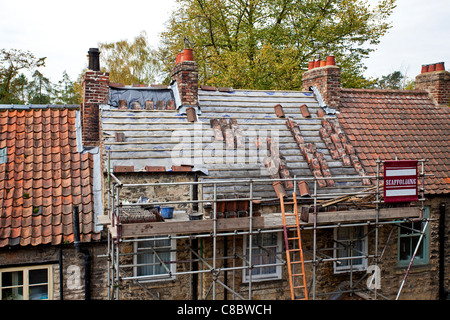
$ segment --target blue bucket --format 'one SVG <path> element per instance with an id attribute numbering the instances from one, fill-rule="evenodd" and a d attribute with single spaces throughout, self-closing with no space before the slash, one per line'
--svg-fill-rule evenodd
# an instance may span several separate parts
<path id="1" fill-rule="evenodd" d="M 173 217 L 173 215 L 174 207 L 161 207 L 161 214 L 164 219 L 172 219 Z"/>

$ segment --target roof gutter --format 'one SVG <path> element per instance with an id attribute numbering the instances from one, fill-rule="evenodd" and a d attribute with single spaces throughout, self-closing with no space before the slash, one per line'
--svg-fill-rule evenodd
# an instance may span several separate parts
<path id="1" fill-rule="evenodd" d="M 73 209 L 74 231 L 74 245 L 77 251 L 78 252 L 84 254 L 84 265 L 85 277 L 84 275 L 85 283 L 84 289 L 85 293 L 85 300 L 91 300 L 91 290 L 90 286 L 91 280 L 91 254 L 87 248 L 82 247 L 80 239 L 79 215 L 79 210 L 78 206 L 74 206 Z"/>
<path id="2" fill-rule="evenodd" d="M 445 288 L 445 227 L 446 219 L 445 214 L 446 216 L 446 203 L 441 203 L 439 209 L 440 214 L 439 223 L 439 232 L 438 230 L 439 238 L 439 300 L 446 300 L 448 296 L 449 290 Z"/>

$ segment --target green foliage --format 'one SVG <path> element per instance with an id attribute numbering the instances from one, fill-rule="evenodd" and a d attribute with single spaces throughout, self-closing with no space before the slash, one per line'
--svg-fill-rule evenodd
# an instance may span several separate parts
<path id="1" fill-rule="evenodd" d="M 381 89 L 392 89 L 399 90 L 397 89 L 408 90 L 414 90 L 415 84 L 413 80 L 409 79 L 400 71 L 395 71 L 387 75 L 381 77 L 381 79 L 376 79 L 373 87 Z"/>
<path id="2" fill-rule="evenodd" d="M 37 69 L 45 66 L 45 58 L 36 58 L 31 52 L 14 49 L 9 50 L 3 49 L 0 52 L 0 104 L 79 104 L 81 101 L 81 79 L 73 83 L 65 71 L 62 78 L 57 84 L 53 84 L 45 75 Z M 33 72 L 31 81 L 24 74 L 19 72 Z"/>
<path id="3" fill-rule="evenodd" d="M 24 51 L 15 49 L 7 50 L 3 48 L 0 52 L 0 103 L 8 104 L 11 103 L 24 103 L 24 89 L 27 84 L 27 81 L 24 75 L 19 72 L 23 70 L 32 70 L 44 66 L 46 58 L 36 58 L 33 54 L 28 51 Z"/>
<path id="4" fill-rule="evenodd" d="M 28 91 L 28 102 L 31 104 L 49 104 L 51 99 L 50 96 L 52 90 L 52 86 L 50 80 L 37 70 L 33 73 L 32 80 L 27 87 Z"/>
<path id="5" fill-rule="evenodd" d="M 58 104 L 81 104 L 81 79 L 77 82 L 73 82 L 68 75 L 66 71 L 64 71 L 62 77 L 54 87 L 53 89 L 54 101 L 53 103 Z"/>
<path id="6" fill-rule="evenodd" d="M 105 71 L 109 72 L 111 82 L 115 82 L 127 84 L 148 84 L 154 81 L 156 73 L 159 67 L 159 63 L 154 50 L 150 46 L 145 32 L 141 30 L 141 33 L 131 42 L 124 40 L 108 43 L 100 43 L 99 48 L 101 52 L 102 65 L 104 65 Z"/>
<path id="7" fill-rule="evenodd" d="M 302 74 L 307 68 L 308 61 L 315 59 L 319 55 L 323 58 L 330 54 L 334 54 L 342 70 L 343 86 L 362 87 L 371 85 L 372 81 L 364 79 L 362 59 L 366 58 L 390 27 L 387 20 L 395 6 L 395 0 L 380 0 L 376 7 L 369 7 L 364 0 L 313 0 L 305 1 L 283 0 L 178 0 L 178 9 L 174 11 L 168 22 L 166 31 L 162 33 L 162 44 L 159 53 L 166 74 L 170 74 L 176 54 L 186 46 L 192 47 L 195 51 L 195 59 L 199 65 L 199 78 L 202 83 L 211 85 L 253 89 L 300 89 Z"/>

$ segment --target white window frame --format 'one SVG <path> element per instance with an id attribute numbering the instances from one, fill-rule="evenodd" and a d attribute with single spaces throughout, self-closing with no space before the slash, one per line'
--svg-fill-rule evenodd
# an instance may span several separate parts
<path id="1" fill-rule="evenodd" d="M 43 300 L 53 300 L 53 265 L 39 265 L 37 266 L 19 267 L 0 269 L 0 300 L 4 300 L 3 293 L 3 289 L 17 287 L 23 287 L 23 300 L 30 300 L 30 287 L 36 286 L 47 285 L 47 299 L 40 299 Z M 7 273 L 10 272 L 23 272 L 23 281 L 22 285 L 4 286 L 2 282 L 3 277 L 3 273 Z M 29 283 L 29 270 L 47 270 L 47 282 L 45 283 L 32 284 L 31 286 Z"/>
<path id="2" fill-rule="evenodd" d="M 135 277 L 139 277 L 137 281 L 144 282 L 152 282 L 172 280 L 176 278 L 173 274 L 176 270 L 176 264 L 174 263 L 168 264 L 167 267 L 173 275 L 169 275 L 168 273 L 163 273 L 158 276 L 154 274 L 144 275 L 138 275 L 138 268 L 141 267 L 137 265 L 138 263 L 138 255 L 135 254 L 133 258 L 133 265 L 134 263 L 133 272 Z M 165 247 L 170 249 L 170 261 L 176 261 L 176 239 L 170 239 L 170 246 Z M 134 252 L 136 253 L 141 250 L 150 250 L 150 247 L 144 248 L 140 248 L 138 245 L 143 243 L 143 241 L 136 241 L 134 244 Z M 154 256 L 154 262 L 158 261 L 158 258 L 152 253 L 146 253 Z M 156 236 L 154 238 L 160 239 L 164 236 Z M 148 241 L 151 241 L 150 237 Z"/>
<path id="3" fill-rule="evenodd" d="M 261 274 L 253 275 L 252 273 L 251 280 L 253 282 L 260 282 L 265 281 L 278 280 L 282 279 L 282 266 L 278 264 L 275 268 L 275 272 L 267 274 Z M 282 246 L 282 241 L 283 237 L 281 232 L 277 232 L 276 235 L 277 239 L 276 240 L 276 244 L 270 246 L 270 248 L 275 248 L 276 256 L 274 263 L 279 262 L 281 258 Z M 250 237 L 246 234 L 244 237 L 244 246 L 243 244 L 244 256 L 249 260 L 248 243 Z M 245 268 L 243 271 L 242 279 L 243 277 L 243 283 L 250 283 L 250 278 L 249 269 Z M 264 249 L 254 247 L 252 246 L 253 251 L 251 256 L 255 257 L 255 250 L 259 250 L 260 253 Z M 257 235 L 252 235 L 253 239 L 258 236 L 262 236 L 266 233 L 262 233 Z M 244 266 L 248 265 L 244 261 Z"/>
<path id="4" fill-rule="evenodd" d="M 365 256 L 367 255 L 368 251 L 368 243 L 367 226 L 360 226 L 358 227 L 352 226 L 348 227 L 344 227 L 336 228 L 334 230 L 333 258 L 342 258 L 338 256 L 339 241 L 345 243 L 350 243 L 351 239 L 338 239 L 338 229 L 343 228 L 353 228 L 350 230 L 352 233 L 354 228 L 363 228 L 363 233 L 364 237 L 357 241 L 362 241 L 362 247 L 364 254 L 357 250 L 351 256 L 355 257 L 361 256 L 362 262 L 363 263 L 355 264 L 356 259 L 347 259 L 349 265 L 342 265 L 337 261 L 346 261 L 342 260 L 333 261 L 334 272 L 335 274 L 342 273 L 346 273 L 351 271 L 363 271 L 367 270 L 368 264 L 368 260 Z M 352 262 L 352 265 L 349 263 Z"/>

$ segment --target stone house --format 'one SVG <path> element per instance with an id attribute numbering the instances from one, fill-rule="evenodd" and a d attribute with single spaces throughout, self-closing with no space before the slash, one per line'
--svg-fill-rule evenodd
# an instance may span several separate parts
<path id="1" fill-rule="evenodd" d="M 191 51 L 187 49 L 177 57 L 170 86 L 109 83 L 108 74 L 100 71 L 98 49 L 89 49 L 89 69 L 83 77 L 83 102 L 81 106 L 25 106 L 1 106 L 0 183 L 0 271 L 6 280 L 0 283 L 1 292 L 18 294 L 36 286 L 37 295 L 23 294 L 22 298 L 107 299 L 287 299 L 296 298 L 323 299 L 395 299 L 402 281 L 408 275 L 401 292 L 400 299 L 442 299 L 448 286 L 448 240 L 445 235 L 448 229 L 447 211 L 449 178 L 445 160 L 449 158 L 448 140 L 443 139 L 428 150 L 423 142 L 430 133 L 446 137 L 448 133 L 448 109 L 437 107 L 425 91 L 411 92 L 406 100 L 404 92 L 373 91 L 376 97 L 366 102 L 368 92 L 340 88 L 340 71 L 330 56 L 328 65 L 305 71 L 303 91 L 261 91 L 203 86 L 198 83 L 198 69 Z M 404 204 L 383 204 L 377 176 L 377 155 L 385 161 L 394 146 L 398 160 L 425 158 L 426 173 L 423 191 L 419 187 L 419 196 L 427 200 Z M 434 122 L 420 131 L 402 128 L 386 129 L 388 122 L 368 112 L 390 108 L 395 97 L 401 110 L 412 109 L 426 122 L 432 113 Z M 42 269 L 47 270 L 47 282 L 32 282 L 33 273 Z M 376 145 L 379 130 L 386 131 L 388 145 Z M 407 267 L 419 237 L 421 242 L 413 267 Z M 417 143 L 418 153 L 408 157 L 408 143 Z M 396 131 L 400 129 L 406 145 L 396 145 Z M 416 232 L 428 223 L 423 237 Z M 298 209 L 300 221 L 290 214 Z"/>
<path id="2" fill-rule="evenodd" d="M 448 135 L 448 109 L 437 107 L 425 91 L 406 92 L 370 90 L 377 101 L 354 101 L 353 95 L 366 99 L 367 91 L 340 88 L 340 70 L 331 57 L 322 65 L 305 72 L 303 90 L 298 92 L 242 90 L 199 85 L 197 66 L 189 49 L 178 56 L 170 86 L 141 86 L 110 83 L 109 102 L 100 108 L 101 138 L 104 161 L 107 165 L 104 189 L 108 191 L 105 201 L 109 210 L 107 219 L 111 267 L 109 296 L 116 299 L 286 299 L 307 297 L 317 299 L 375 298 L 382 299 L 436 299 L 444 296 L 449 284 L 444 262 L 448 258 L 446 206 L 448 199 L 448 141 L 434 144 L 430 152 L 426 149 L 409 152 L 409 145 L 391 150 L 382 145 L 366 150 L 378 131 L 369 129 L 373 122 L 364 118 L 366 110 L 381 110 L 374 102 L 384 106 L 387 116 L 395 98 L 399 109 L 417 111 L 423 119 L 434 113 L 433 124 L 419 131 L 414 128 L 402 131 L 401 135 L 421 147 L 428 134 Z M 425 159 L 424 187 L 419 189 L 420 201 L 396 205 L 377 201 L 377 163 L 395 159 Z M 302 213 L 299 225 L 302 242 L 286 251 L 297 234 L 296 222 L 283 221 L 282 211 L 292 212 L 296 209 Z M 382 129 L 389 122 L 381 115 L 377 124 L 394 148 L 399 131 Z M 370 270 L 376 270 L 379 282 L 376 286 L 369 284 L 375 277 Z M 161 217 L 160 210 L 174 210 L 172 215 Z M 291 271 L 295 264 L 304 266 L 302 271 Z M 407 268 L 414 255 L 413 268 Z M 420 231 L 429 225 L 422 238 Z M 421 244 L 413 255 L 419 238 Z M 362 126 L 353 129 L 354 121 Z"/>
<path id="3" fill-rule="evenodd" d="M 76 136 L 81 133 L 77 128 L 79 117 L 79 106 L 35 105 L 24 106 L 0 105 L 0 112 L 0 300 L 88 299 L 92 296 L 101 297 L 96 289 L 106 276 L 98 264 L 103 265 L 105 261 L 99 261 L 98 255 L 104 253 L 105 244 L 101 242 L 100 229 L 97 225 L 97 216 L 103 214 L 101 204 L 101 175 L 98 150 L 83 148 L 81 142 Z"/>
<path id="4" fill-rule="evenodd" d="M 419 256 L 415 260 L 408 277 L 411 295 L 406 296 L 412 299 L 445 299 L 448 295 L 450 277 L 448 268 L 450 255 L 448 237 L 449 224 L 448 219 L 448 211 L 450 188 L 449 170 L 450 144 L 448 137 L 450 130 L 450 73 L 444 69 L 444 63 L 423 65 L 421 72 L 415 79 L 415 90 L 383 90 L 345 89 L 340 87 L 340 69 L 334 65 L 321 68 L 312 68 L 303 75 L 303 89 L 307 91 L 310 86 L 316 86 L 322 94 L 325 104 L 335 106 L 339 111 L 337 117 L 342 128 L 345 132 L 368 174 L 377 174 L 376 160 L 401 160 L 426 159 L 424 166 L 431 175 L 425 177 L 424 204 L 426 213 L 431 220 L 425 235 L 424 243 L 419 249 Z M 398 283 L 398 274 L 404 274 L 404 268 L 413 252 L 418 232 L 400 228 L 398 232 L 393 233 L 392 250 L 386 250 L 387 256 L 383 263 L 382 287 L 391 290 L 397 289 L 395 285 L 390 289 L 389 284 Z M 420 287 L 415 286 L 417 282 L 421 283 Z"/>

